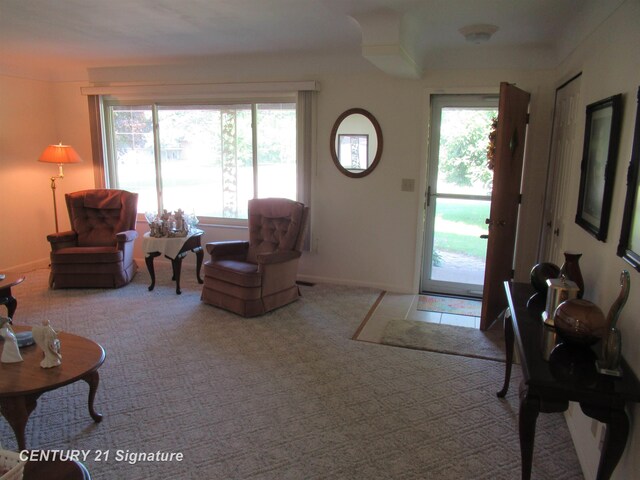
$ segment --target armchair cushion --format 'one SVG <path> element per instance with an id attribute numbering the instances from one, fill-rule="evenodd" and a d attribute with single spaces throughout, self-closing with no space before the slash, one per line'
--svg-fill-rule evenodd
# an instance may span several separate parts
<path id="1" fill-rule="evenodd" d="M 249 246 L 249 241 L 226 241 L 224 242 L 211 242 L 206 244 L 206 250 L 213 257 L 220 258 L 232 256 L 238 256 L 245 260 Z"/>
<path id="2" fill-rule="evenodd" d="M 232 284 L 250 288 L 260 286 L 262 282 L 262 277 L 258 270 L 258 265 L 250 263 L 230 260 L 224 260 L 216 262 L 205 262 L 204 268 L 205 276 L 218 279 Z"/>
<path id="3" fill-rule="evenodd" d="M 291 260 L 297 259 L 301 256 L 301 252 L 293 251 L 280 251 L 276 252 L 257 254 L 257 261 L 259 265 L 264 265 L 281 263 L 290 261 Z"/>
<path id="4" fill-rule="evenodd" d="M 303 204 L 285 199 L 254 199 L 249 201 L 249 249 L 247 257 L 248 261 L 256 263 L 259 254 L 300 249 L 301 245 L 298 245 L 305 209 Z"/>
<path id="5" fill-rule="evenodd" d="M 117 233 L 135 229 L 135 223 L 137 211 L 137 195 L 126 192 L 126 196 L 122 190 L 97 189 L 72 193 L 65 196 L 71 222 L 71 226 L 78 236 L 78 246 L 106 246 L 115 244 Z"/>
<path id="6" fill-rule="evenodd" d="M 105 263 L 115 263 L 122 262 L 123 258 L 123 252 L 115 247 L 71 247 L 62 249 L 51 253 L 51 257 L 52 263 L 61 264 Z"/>

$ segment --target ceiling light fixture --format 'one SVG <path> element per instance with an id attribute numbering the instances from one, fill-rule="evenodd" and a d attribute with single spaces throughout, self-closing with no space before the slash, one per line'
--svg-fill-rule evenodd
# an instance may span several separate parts
<path id="1" fill-rule="evenodd" d="M 473 24 L 475 25 L 470 25 L 460 28 L 459 32 L 465 37 L 466 41 L 477 44 L 484 43 L 488 41 L 492 36 L 499 28 L 497 26 L 488 24 Z"/>

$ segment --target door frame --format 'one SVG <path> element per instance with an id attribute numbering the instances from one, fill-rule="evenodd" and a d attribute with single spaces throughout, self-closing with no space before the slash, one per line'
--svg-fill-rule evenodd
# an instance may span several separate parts
<path id="1" fill-rule="evenodd" d="M 563 243 L 565 225 L 562 223 L 564 200 L 567 196 L 566 190 L 560 187 L 566 184 L 576 152 L 582 147 L 582 138 L 578 137 L 580 128 L 584 123 L 584 111 L 581 107 L 580 100 L 582 93 L 582 72 L 579 72 L 558 86 L 555 91 L 552 126 L 544 198 L 544 210 L 541 222 L 537 256 L 538 261 L 556 262 L 561 260 L 561 247 Z M 558 150 L 562 147 L 559 142 L 563 142 L 568 138 L 564 131 L 559 132 L 558 121 L 566 120 L 558 100 L 565 100 L 561 95 L 567 92 L 569 88 L 577 89 L 577 96 L 574 114 L 571 118 L 574 131 L 569 134 L 572 142 L 569 146 L 572 150 L 565 159 Z"/>
<path id="2" fill-rule="evenodd" d="M 433 255 L 433 230 L 435 226 L 435 213 L 429 218 L 427 214 L 430 202 L 429 196 L 435 196 L 438 192 L 431 192 L 436 188 L 437 180 L 436 175 L 438 170 L 430 170 L 438 153 L 440 137 L 432 134 L 440 123 L 439 119 L 433 119 L 434 109 L 452 106 L 458 106 L 462 108 L 481 108 L 485 106 L 494 107 L 493 103 L 483 102 L 483 97 L 490 97 L 495 100 L 495 110 L 498 110 L 499 89 L 494 93 L 470 93 L 466 91 L 462 93 L 446 93 L 438 91 L 429 94 L 429 108 L 427 112 L 429 118 L 427 136 L 429 140 L 425 162 L 426 166 L 424 179 L 425 183 L 424 201 L 422 211 L 424 227 L 422 231 L 423 238 L 419 255 L 419 266 L 420 272 L 418 290 L 420 292 L 437 290 L 437 293 L 465 296 L 481 297 L 483 285 L 479 285 L 479 292 L 473 292 L 469 290 L 465 293 L 460 292 L 460 286 L 472 284 L 438 281 L 434 281 L 426 278 L 430 269 L 425 257 Z M 435 289 L 425 289 L 426 282 L 434 282 Z M 434 97 L 443 98 L 441 107 L 434 101 Z M 490 194 L 488 197 L 478 196 L 482 200 L 490 199 Z M 433 139 L 437 137 L 437 144 Z M 450 197 L 455 198 L 456 194 Z"/>
<path id="3" fill-rule="evenodd" d="M 422 256 L 424 248 L 424 243 L 426 224 L 426 198 L 428 182 L 428 156 L 430 141 L 429 134 L 431 126 L 431 96 L 436 95 L 499 95 L 499 82 L 482 86 L 474 87 L 430 87 L 423 90 L 420 128 L 422 132 L 420 144 L 420 157 L 418 177 L 418 191 L 415 228 L 415 238 L 414 271 L 411 291 L 406 293 L 415 294 L 419 293 L 422 274 Z"/>

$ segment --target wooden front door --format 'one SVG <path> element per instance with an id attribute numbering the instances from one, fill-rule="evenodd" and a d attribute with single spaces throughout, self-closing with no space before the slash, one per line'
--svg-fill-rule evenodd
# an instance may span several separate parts
<path id="1" fill-rule="evenodd" d="M 503 282 L 512 278 L 523 165 L 530 94 L 504 82 L 500 86 L 498 121 L 496 133 L 496 146 L 493 170 L 494 171 L 490 215 L 487 220 L 488 228 L 488 241 L 480 329 L 486 330 L 507 305 L 503 287 Z"/>

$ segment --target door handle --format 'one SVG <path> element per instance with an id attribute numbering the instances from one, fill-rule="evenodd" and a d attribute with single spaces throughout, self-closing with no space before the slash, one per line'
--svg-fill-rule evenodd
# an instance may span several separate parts
<path id="1" fill-rule="evenodd" d="M 488 239 L 489 237 L 489 235 L 487 234 L 483 234 L 479 236 L 479 238 L 484 239 Z"/>
<path id="2" fill-rule="evenodd" d="M 495 226 L 502 227 L 506 225 L 506 221 L 504 220 L 500 220 L 496 222 L 495 222 L 489 218 L 486 218 L 485 220 L 485 224 L 489 225 L 489 227 L 493 226 L 495 223 Z"/>

